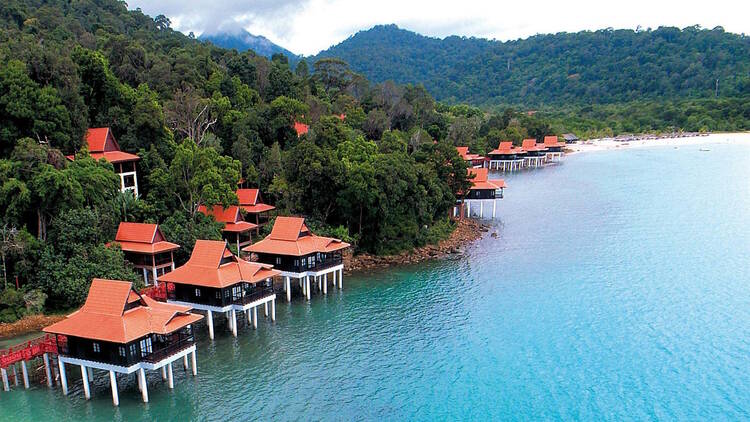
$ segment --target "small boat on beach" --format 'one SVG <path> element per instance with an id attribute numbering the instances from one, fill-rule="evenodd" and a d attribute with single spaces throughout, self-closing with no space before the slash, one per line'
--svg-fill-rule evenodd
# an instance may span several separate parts
<path id="1" fill-rule="evenodd" d="M 704 152 L 712 151 L 708 148 L 700 148 L 699 151 Z"/>

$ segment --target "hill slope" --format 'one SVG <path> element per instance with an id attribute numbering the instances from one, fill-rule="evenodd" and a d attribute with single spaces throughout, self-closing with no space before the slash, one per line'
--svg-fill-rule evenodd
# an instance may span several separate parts
<path id="1" fill-rule="evenodd" d="M 454 102 L 467 101 L 476 104 L 517 104 L 536 105 L 570 103 L 612 103 L 644 99 L 675 99 L 713 96 L 719 78 L 719 96 L 750 96 L 750 37 L 728 33 L 719 28 L 708 30 L 691 27 L 683 29 L 664 27 L 652 31 L 612 30 L 532 36 L 528 39 L 504 42 L 453 36 L 442 39 L 428 37 L 390 25 L 359 32 L 341 43 L 319 54 L 316 58 L 337 57 L 348 62 L 353 69 L 378 82 L 393 80 L 399 83 L 422 83 L 437 99 Z"/>
<path id="2" fill-rule="evenodd" d="M 273 54 L 280 53 L 285 55 L 289 58 L 295 58 L 297 55 L 286 49 L 272 42 L 265 37 L 254 35 L 242 29 L 238 31 L 232 32 L 221 32 L 209 34 L 204 33 L 198 38 L 203 41 L 209 41 L 217 46 L 228 49 L 235 49 L 241 52 L 248 50 L 252 50 L 259 55 L 270 58 Z"/>

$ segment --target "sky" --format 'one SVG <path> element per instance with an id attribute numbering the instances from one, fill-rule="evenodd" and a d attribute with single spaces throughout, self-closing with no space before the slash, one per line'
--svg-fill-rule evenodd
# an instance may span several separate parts
<path id="1" fill-rule="evenodd" d="M 539 34 L 611 28 L 656 28 L 660 26 L 673 26 L 684 27 L 698 24 L 706 29 L 721 26 L 729 32 L 750 34 L 750 0 L 679 1 L 641 0 L 566 0 L 531 0 L 491 1 L 469 0 L 378 0 L 372 1 L 336 0 L 128 0 L 130 9 L 141 8 L 143 12 L 152 16 L 163 14 L 170 18 L 173 28 L 186 33 L 193 32 L 197 34 L 243 28 L 255 35 L 263 35 L 273 42 L 297 54 L 312 55 L 344 40 L 358 31 L 368 29 L 375 25 L 396 23 L 399 27 L 426 35 L 442 38 L 451 35 L 471 36 L 505 41 Z"/>

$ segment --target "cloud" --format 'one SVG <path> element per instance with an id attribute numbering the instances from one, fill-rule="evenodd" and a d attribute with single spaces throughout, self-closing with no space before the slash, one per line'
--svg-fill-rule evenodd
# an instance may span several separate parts
<path id="1" fill-rule="evenodd" d="M 451 35 L 472 36 L 503 40 L 522 38 L 541 33 L 569 32 L 607 28 L 657 27 L 666 25 L 683 27 L 698 24 L 705 27 L 723 26 L 726 30 L 737 33 L 750 32 L 750 1 L 714 0 L 710 2 L 635 0 L 615 2 L 597 0 L 541 1 L 535 0 L 513 1 L 461 0 L 389 0 L 369 1 L 347 0 L 213 0 L 209 2 L 198 0 L 164 1 L 130 0 L 130 8 L 138 7 L 151 16 L 163 14 L 171 18 L 174 28 L 184 32 L 202 33 L 243 28 L 256 35 L 263 35 L 272 41 L 294 52 L 309 55 L 342 41 L 357 31 L 370 28 L 374 25 L 394 23 L 401 27 L 431 36 L 443 37 Z"/>

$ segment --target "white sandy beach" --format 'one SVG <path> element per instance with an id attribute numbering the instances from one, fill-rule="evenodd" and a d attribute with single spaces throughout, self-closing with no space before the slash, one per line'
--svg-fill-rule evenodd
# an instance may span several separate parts
<path id="1" fill-rule="evenodd" d="M 729 144 L 746 143 L 750 145 L 750 132 L 744 132 L 740 133 L 716 133 L 705 136 L 640 140 L 625 142 L 616 141 L 612 139 L 594 139 L 580 142 L 576 144 L 572 144 L 567 147 L 566 154 L 572 154 L 586 152 L 627 149 L 632 148 L 657 147 L 673 147 L 704 146 L 709 149 L 711 144 Z"/>

